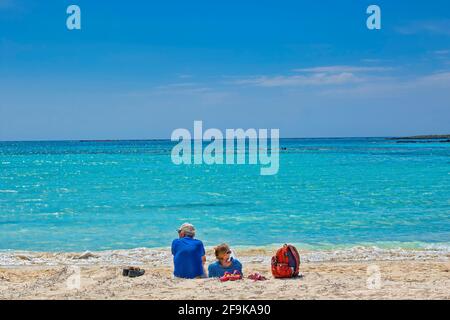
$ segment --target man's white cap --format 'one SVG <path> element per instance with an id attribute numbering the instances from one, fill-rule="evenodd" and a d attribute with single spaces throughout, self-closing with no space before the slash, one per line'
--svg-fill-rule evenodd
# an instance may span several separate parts
<path id="1" fill-rule="evenodd" d="M 183 223 L 177 231 L 180 233 L 180 232 L 184 232 L 186 236 L 194 236 L 196 231 L 194 226 L 192 224 L 188 223 Z"/>

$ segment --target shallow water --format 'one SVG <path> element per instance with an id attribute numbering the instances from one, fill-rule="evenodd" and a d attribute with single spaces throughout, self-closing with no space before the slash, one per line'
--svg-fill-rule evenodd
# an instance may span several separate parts
<path id="1" fill-rule="evenodd" d="M 449 246 L 450 239 L 450 143 L 415 143 L 401 144 L 386 139 L 366 139 L 289 139 L 281 141 L 280 170 L 276 176 L 260 176 L 260 166 L 249 165 L 177 166 L 171 162 L 170 153 L 173 144 L 169 141 L 69 142 L 0 142 L 0 249 L 57 251 L 105 250 L 144 247 L 168 247 L 176 234 L 175 229 L 183 222 L 188 221 L 196 225 L 199 237 L 209 246 L 225 241 L 234 246 L 260 246 L 290 242 L 302 244 L 306 248 L 330 249 L 360 245 L 375 245 L 383 247 Z"/>

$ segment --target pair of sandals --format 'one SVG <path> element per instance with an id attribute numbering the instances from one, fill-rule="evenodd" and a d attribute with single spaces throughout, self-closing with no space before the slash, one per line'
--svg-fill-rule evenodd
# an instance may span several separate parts
<path id="1" fill-rule="evenodd" d="M 125 276 L 132 278 L 138 277 L 143 275 L 145 274 L 145 270 L 137 267 L 130 267 L 123 269 L 122 275 Z"/>
<path id="2" fill-rule="evenodd" d="M 257 272 L 255 273 L 251 274 L 248 276 L 248 280 L 249 279 L 256 281 L 263 281 L 268 279 L 259 273 Z"/>
<path id="3" fill-rule="evenodd" d="M 233 273 L 227 272 L 225 272 L 223 276 L 218 279 L 222 282 L 229 281 L 233 281 L 242 279 L 242 274 L 237 270 L 236 269 Z"/>
<path id="4" fill-rule="evenodd" d="M 219 278 L 221 282 L 229 281 L 233 281 L 242 279 L 242 275 L 238 272 L 240 271 L 235 270 L 233 273 L 225 272 L 224 276 L 223 276 Z M 255 273 L 251 274 L 247 278 L 255 281 L 264 281 L 268 279 L 259 273 L 257 272 Z"/>

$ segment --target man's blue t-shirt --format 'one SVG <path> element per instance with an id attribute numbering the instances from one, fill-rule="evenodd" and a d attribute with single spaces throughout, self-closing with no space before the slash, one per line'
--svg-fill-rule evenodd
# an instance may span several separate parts
<path id="1" fill-rule="evenodd" d="M 208 276 L 211 277 L 221 277 L 223 276 L 225 272 L 233 273 L 236 269 L 241 275 L 242 273 L 242 265 L 237 259 L 233 259 L 231 260 L 232 264 L 228 267 L 225 267 L 221 265 L 218 261 L 209 265 L 208 270 Z"/>
<path id="2" fill-rule="evenodd" d="M 201 276 L 203 276 L 204 272 L 203 267 L 202 258 L 205 254 L 205 250 L 202 241 L 188 237 L 173 240 L 172 245 L 172 253 L 174 257 L 174 274 L 176 277 L 192 279 Z"/>

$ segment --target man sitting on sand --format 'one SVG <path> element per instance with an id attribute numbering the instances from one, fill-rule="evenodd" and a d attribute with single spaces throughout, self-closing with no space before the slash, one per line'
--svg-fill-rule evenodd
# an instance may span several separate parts
<path id="1" fill-rule="evenodd" d="M 174 275 L 175 277 L 191 279 L 205 276 L 204 267 L 205 261 L 206 263 L 205 250 L 202 241 L 195 239 L 195 227 L 191 224 L 185 222 L 178 230 L 179 238 L 172 241 L 172 253 L 174 257 Z"/>
<path id="2" fill-rule="evenodd" d="M 230 247 L 226 244 L 221 244 L 215 248 L 215 254 L 217 261 L 209 265 L 208 269 L 208 273 L 209 277 L 220 277 L 224 276 L 225 272 L 232 274 L 236 271 L 242 276 L 242 264 L 238 260 L 231 257 L 231 253 Z"/>

